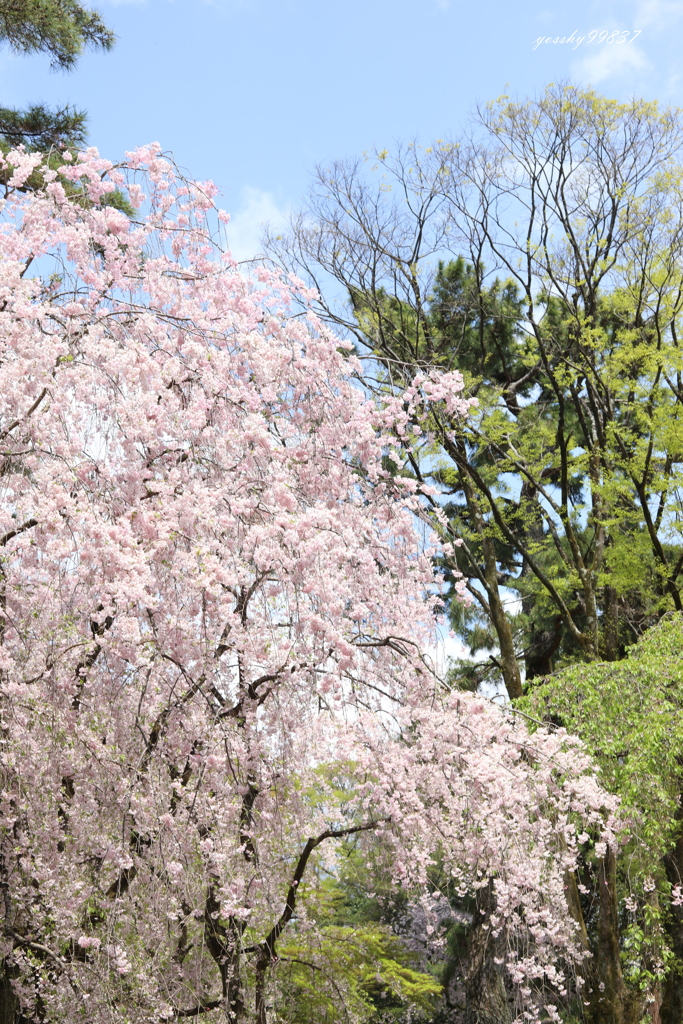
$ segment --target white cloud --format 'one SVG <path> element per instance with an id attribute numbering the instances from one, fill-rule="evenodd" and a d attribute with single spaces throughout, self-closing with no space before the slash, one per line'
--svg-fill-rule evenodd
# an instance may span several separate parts
<path id="1" fill-rule="evenodd" d="M 275 231 L 286 226 L 287 212 L 278 206 L 272 193 L 263 191 L 254 187 L 248 186 L 242 189 L 242 202 L 239 209 L 231 215 L 226 231 L 228 246 L 233 256 L 238 262 L 255 258 L 262 250 L 261 241 L 266 225 Z"/>
<path id="2" fill-rule="evenodd" d="M 610 45 L 602 44 L 581 60 L 576 61 L 572 66 L 572 74 L 578 80 L 594 86 L 608 79 L 618 78 L 636 71 L 643 71 L 649 68 L 650 64 L 641 49 L 631 45 Z"/>
<path id="3" fill-rule="evenodd" d="M 590 8 L 594 24 L 596 16 L 602 23 L 602 27 L 619 28 L 633 31 L 649 29 L 670 30 L 672 21 L 683 15 L 683 0 L 594 0 Z"/>

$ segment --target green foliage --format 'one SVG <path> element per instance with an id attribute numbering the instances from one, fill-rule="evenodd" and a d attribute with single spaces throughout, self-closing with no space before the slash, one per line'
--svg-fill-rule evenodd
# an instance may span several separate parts
<path id="1" fill-rule="evenodd" d="M 534 716 L 548 718 L 580 736 L 598 761 L 605 786 L 619 796 L 633 832 L 631 866 L 647 876 L 653 875 L 662 856 L 670 847 L 679 830 L 675 817 L 683 782 L 683 618 L 680 613 L 672 613 L 645 634 L 639 643 L 630 648 L 622 661 L 614 663 L 597 662 L 574 666 L 558 673 L 534 687 L 520 703 L 520 708 Z"/>
<path id="2" fill-rule="evenodd" d="M 282 994 L 277 1007 L 279 1018 L 289 1024 L 331 1024 L 340 1020 L 374 1021 L 381 1012 L 383 1020 L 402 1018 L 409 1007 L 412 1011 L 412 1020 L 431 1014 L 443 988 L 438 980 L 411 967 L 408 954 L 400 941 L 386 925 L 375 923 L 352 927 L 329 925 L 322 927 L 315 939 L 300 943 L 295 940 L 282 945 L 278 981 Z"/>
<path id="3" fill-rule="evenodd" d="M 47 52 L 51 57 L 53 68 L 70 71 L 87 45 L 107 50 L 113 46 L 115 39 L 114 33 L 108 29 L 97 12 L 73 0 L 12 0 L 0 6 L 0 41 L 6 42 L 17 53 Z"/>
<path id="4" fill-rule="evenodd" d="M 68 106 L 57 110 L 52 110 L 42 105 L 32 105 L 23 112 L 7 108 L 0 108 L 0 136 L 4 142 L 4 150 L 22 145 L 29 151 L 47 151 L 62 145 L 77 147 L 85 145 L 86 139 L 85 114 Z"/>
<path id="5" fill-rule="evenodd" d="M 382 292 L 365 301 L 353 294 L 355 316 L 385 371 L 386 388 L 408 379 L 418 366 L 429 364 L 461 369 L 478 404 L 468 421 L 431 423 L 437 439 L 450 432 L 443 445 L 408 453 L 407 472 L 438 484 L 452 534 L 465 542 L 441 567 L 448 583 L 459 570 L 469 581 L 474 602 L 467 610 L 457 601 L 450 608 L 451 623 L 474 653 L 500 646 L 500 627 L 490 605 L 503 586 L 516 594 L 517 611 L 504 614 L 529 680 L 587 656 L 621 657 L 628 644 L 667 611 L 680 606 L 680 576 L 683 565 L 678 516 L 679 453 L 683 448 L 680 388 L 676 382 L 683 368 L 678 346 L 662 336 L 658 318 L 634 317 L 634 299 L 625 288 L 596 297 L 593 316 L 568 308 L 556 297 L 541 293 L 535 302 L 545 310 L 537 335 L 524 331 L 522 301 L 515 283 L 496 281 L 484 288 L 479 271 L 460 259 L 438 267 L 433 290 L 418 315 L 408 304 Z M 501 676 L 494 658 L 484 666 L 452 665 L 452 683 L 466 687 Z"/>
<path id="6" fill-rule="evenodd" d="M 73 0 L 13 0 L 0 4 L 0 42 L 5 42 L 18 54 L 41 52 L 50 54 L 53 69 L 71 70 L 87 46 L 109 50 L 115 42 L 114 32 L 108 29 L 97 12 Z M 0 107 L 0 146 L 4 151 L 22 145 L 28 150 L 47 152 L 65 147 L 80 148 L 86 143 L 86 113 L 69 106 L 52 110 L 41 103 L 22 110 Z"/>
<path id="7" fill-rule="evenodd" d="M 347 1021 L 357 1024 L 399 1024 L 404 1021 L 430 1021 L 443 992 L 437 969 L 427 974 L 395 927 L 410 898 L 405 891 L 396 887 L 381 849 L 365 845 L 362 850 L 352 841 L 348 841 L 339 876 L 325 878 L 316 888 L 316 895 L 307 899 L 306 920 L 294 929 L 286 942 L 280 944 L 277 977 L 277 997 L 273 1000 L 278 1020 L 287 1024 L 336 1024 Z"/>
<path id="8" fill-rule="evenodd" d="M 619 859 L 617 875 L 620 910 L 620 941 L 625 979 L 632 985 L 645 991 L 679 964 L 669 936 L 673 911 L 670 902 L 672 885 L 681 880 L 675 854 L 681 835 L 681 794 L 683 790 L 683 615 L 672 612 L 646 633 L 621 662 L 575 665 L 535 685 L 518 706 L 535 719 L 546 719 L 580 736 L 598 763 L 605 786 L 619 796 L 629 835 Z M 583 881 L 592 887 L 594 858 L 589 844 L 586 848 Z"/>

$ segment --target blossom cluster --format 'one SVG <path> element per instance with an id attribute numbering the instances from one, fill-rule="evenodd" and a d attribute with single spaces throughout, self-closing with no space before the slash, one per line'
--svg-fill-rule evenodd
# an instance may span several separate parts
<path id="1" fill-rule="evenodd" d="M 460 375 L 424 375 L 395 407 L 378 408 L 353 382 L 354 358 L 316 319 L 293 314 L 298 283 L 265 268 L 247 280 L 221 246 L 212 185 L 183 181 L 154 145 L 113 166 L 94 150 L 72 155 L 35 190 L 26 184 L 41 166 L 37 155 L 13 152 L 0 232 L 0 703 L 3 743 L 0 761 L 0 879 L 8 898 L 1 953 L 11 968 L 23 1014 L 96 1024 L 201 1013 L 234 1016 L 273 962 L 276 939 L 291 920 L 310 851 L 343 835 L 384 830 L 396 846 L 396 878 L 421 883 L 437 845 L 463 888 L 495 876 L 499 924 L 529 943 L 529 952 L 510 961 L 517 982 L 577 952 L 559 887 L 575 852 L 575 820 L 609 838 L 609 807 L 577 745 L 567 737 L 530 736 L 504 712 L 467 698 L 438 703 L 439 684 L 423 655 L 433 640 L 439 584 L 415 520 L 423 498 L 411 479 L 389 475 L 383 459 L 406 407 L 420 424 L 435 403 L 466 416 Z M 324 764 L 343 755 L 352 793 L 344 795 Z M 567 852 L 558 859 L 552 821 L 560 821 Z"/>

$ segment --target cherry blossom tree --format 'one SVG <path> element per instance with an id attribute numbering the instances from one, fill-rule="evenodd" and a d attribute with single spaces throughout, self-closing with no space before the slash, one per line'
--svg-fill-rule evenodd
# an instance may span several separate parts
<path id="1" fill-rule="evenodd" d="M 469 409 L 460 374 L 420 373 L 402 397 L 379 407 L 353 381 L 358 369 L 349 349 L 292 300 L 304 287 L 263 268 L 247 279 L 222 248 L 213 185 L 184 181 L 154 145 L 113 166 L 92 150 L 67 158 L 59 176 L 21 149 L 7 155 L 0 249 L 0 703 L 1 715 L 0 876 L 3 898 L 1 1019 L 104 1023 L 197 1018 L 266 1024 L 277 978 L 278 944 L 285 931 L 307 929 L 306 900 L 322 856 L 332 871 L 339 840 L 379 832 L 394 860 L 397 884 L 422 885 L 437 852 L 462 891 L 489 887 L 494 895 L 486 925 L 504 940 L 510 980 L 529 1014 L 545 1013 L 533 992 L 564 991 L 563 964 L 581 964 L 584 952 L 565 897 L 580 832 L 611 843 L 613 809 L 578 741 L 562 733 L 528 732 L 519 717 L 475 697 L 447 694 L 427 658 L 439 609 L 439 581 L 432 568 L 433 540 L 418 529 L 422 497 L 412 480 L 388 473 L 385 459 L 397 435 L 422 437 L 437 405 L 464 417 Z M 28 192 L 21 186 L 38 172 L 44 187 Z M 124 195 L 133 217 L 109 204 Z"/>

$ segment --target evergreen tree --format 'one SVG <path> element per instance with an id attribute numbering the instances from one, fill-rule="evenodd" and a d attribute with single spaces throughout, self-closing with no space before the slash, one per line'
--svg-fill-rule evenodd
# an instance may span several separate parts
<path id="1" fill-rule="evenodd" d="M 72 70 L 87 45 L 109 51 L 115 40 L 114 33 L 105 25 L 98 13 L 73 0 L 3 0 L 0 4 L 0 42 L 6 43 L 14 52 L 24 54 L 39 52 L 50 54 L 52 68 L 56 70 Z M 22 110 L 0 107 L 0 147 L 5 151 L 22 144 L 29 150 L 47 150 L 62 146 L 82 146 L 86 138 L 86 113 L 68 106 L 52 110 L 40 103 Z"/>

